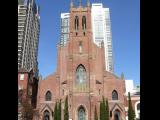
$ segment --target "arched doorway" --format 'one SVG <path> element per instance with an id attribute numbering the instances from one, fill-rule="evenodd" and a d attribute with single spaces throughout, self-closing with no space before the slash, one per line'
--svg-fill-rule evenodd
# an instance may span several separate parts
<path id="1" fill-rule="evenodd" d="M 50 119 L 50 114 L 48 110 L 45 110 L 44 113 L 44 119 L 42 120 L 50 120 L 49 117 Z"/>
<path id="2" fill-rule="evenodd" d="M 114 113 L 114 120 L 120 120 L 120 111 L 119 110 L 115 110 Z"/>
<path id="3" fill-rule="evenodd" d="M 78 120 L 86 120 L 86 115 L 85 110 L 83 106 L 80 106 L 78 110 Z"/>

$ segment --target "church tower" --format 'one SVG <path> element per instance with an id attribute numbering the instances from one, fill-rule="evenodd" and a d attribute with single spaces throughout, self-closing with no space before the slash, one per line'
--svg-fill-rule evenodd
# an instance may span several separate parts
<path id="1" fill-rule="evenodd" d="M 73 119 L 78 120 L 79 109 L 85 111 L 85 120 L 89 120 L 93 119 L 93 116 L 95 103 L 91 102 L 91 98 L 92 100 L 93 101 L 98 101 L 92 96 L 97 94 L 100 100 L 101 98 L 103 93 L 103 89 L 103 85 L 99 86 L 97 87 L 102 87 L 102 88 L 98 89 L 97 88 L 96 84 L 96 80 L 101 83 L 103 83 L 103 73 L 105 69 L 104 53 L 104 49 L 103 42 L 101 47 L 99 47 L 95 44 L 94 43 L 92 38 L 91 17 L 91 9 L 89 0 L 84 8 L 82 4 L 81 0 L 79 0 L 79 4 L 78 6 L 74 6 L 74 4 L 72 0 L 70 6 L 70 28 L 69 39 L 67 44 L 66 47 L 59 47 L 58 60 L 58 71 L 60 79 L 60 95 L 63 99 L 63 95 L 69 95 L 68 100 L 69 98 L 69 109 L 70 117 Z M 101 97 L 99 94 L 101 91 Z"/>

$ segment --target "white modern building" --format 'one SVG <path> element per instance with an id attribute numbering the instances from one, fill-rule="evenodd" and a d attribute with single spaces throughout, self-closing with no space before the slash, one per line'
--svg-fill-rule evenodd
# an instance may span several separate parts
<path id="1" fill-rule="evenodd" d="M 128 92 L 130 92 L 131 97 L 131 101 L 132 101 L 134 105 L 133 106 L 135 111 L 136 119 L 136 120 L 140 120 L 140 86 L 135 86 L 134 88 L 134 85 L 133 80 L 125 80 L 125 82 L 126 94 L 125 92 L 126 96 L 128 96 Z M 128 111 L 128 107 L 125 107 L 126 113 Z M 126 116 L 126 120 L 128 120 L 128 116 Z"/>
<path id="2" fill-rule="evenodd" d="M 114 71 L 113 57 L 112 46 L 112 35 L 111 30 L 110 13 L 109 8 L 104 8 L 102 3 L 94 3 L 93 2 L 91 11 L 92 13 L 92 28 L 93 36 L 93 40 L 98 46 L 102 46 L 101 45 L 102 40 L 104 42 L 105 52 L 105 60 L 106 70 L 113 73 Z"/>
<path id="3" fill-rule="evenodd" d="M 140 93 L 140 87 L 138 86 L 134 86 L 134 84 L 133 80 L 125 80 L 125 83 L 126 93 L 125 93 L 127 96 L 129 91 L 131 95 L 141 94 Z"/>
<path id="4" fill-rule="evenodd" d="M 108 71 L 112 73 L 114 72 L 113 56 L 112 47 L 112 35 L 111 30 L 110 15 L 109 8 L 104 8 L 102 3 L 93 3 L 92 6 L 91 10 L 92 20 L 92 24 L 93 40 L 96 45 L 97 43 L 97 46 L 101 47 L 101 43 L 102 41 L 104 42 L 105 52 L 105 59 L 106 71 Z M 70 16 L 69 13 L 61 13 L 61 38 L 59 44 L 61 46 L 65 46 L 67 41 L 69 37 L 69 20 Z"/>
<path id="5" fill-rule="evenodd" d="M 133 93 L 134 85 L 133 80 L 125 80 L 126 93 L 124 94 L 128 95 L 128 92 Z"/>
<path id="6" fill-rule="evenodd" d="M 31 69 L 33 69 L 35 74 L 36 79 L 38 76 L 38 62 L 37 60 L 38 54 L 39 34 L 40 30 L 40 26 L 39 22 L 40 20 L 39 11 L 39 7 L 36 5 L 35 0 L 18 0 L 18 69 L 20 68 L 24 68 L 29 71 Z"/>

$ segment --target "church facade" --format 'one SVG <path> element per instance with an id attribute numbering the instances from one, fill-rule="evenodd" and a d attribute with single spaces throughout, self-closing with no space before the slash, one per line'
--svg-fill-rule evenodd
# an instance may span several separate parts
<path id="1" fill-rule="evenodd" d="M 75 7 L 71 1 L 70 14 L 70 22 L 69 39 L 66 46 L 58 46 L 57 68 L 55 72 L 44 79 L 44 80 L 40 79 L 39 81 L 37 99 L 37 108 L 36 108 L 39 112 L 39 117 L 34 119 L 45 120 L 53 120 L 54 109 L 56 101 L 61 99 L 62 103 L 62 120 L 63 120 L 63 116 L 64 104 L 66 96 L 68 96 L 68 100 L 69 120 L 94 120 L 94 111 L 96 106 L 98 114 L 99 115 L 100 102 L 103 96 L 108 99 L 109 107 L 110 120 L 125 120 L 126 117 L 125 112 L 125 101 L 126 97 L 124 93 L 125 93 L 125 80 L 122 79 L 111 73 L 105 70 L 104 45 L 103 41 L 100 48 L 93 42 L 91 22 L 91 7 L 88 1 L 86 7 L 79 6 Z"/>

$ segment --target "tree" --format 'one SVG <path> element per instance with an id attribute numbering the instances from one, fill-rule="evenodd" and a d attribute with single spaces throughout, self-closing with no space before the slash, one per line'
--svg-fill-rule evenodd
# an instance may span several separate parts
<path id="1" fill-rule="evenodd" d="M 68 97 L 67 95 L 65 101 L 64 114 L 64 120 L 69 120 L 69 116 L 68 107 Z"/>
<path id="2" fill-rule="evenodd" d="M 102 101 L 103 105 L 102 107 L 103 111 L 103 116 L 104 116 L 103 120 L 106 120 L 107 116 L 106 105 L 104 95 L 103 98 L 103 103 Z"/>
<path id="3" fill-rule="evenodd" d="M 129 104 L 128 109 L 128 120 L 135 120 L 135 113 L 132 107 L 131 97 L 130 96 L 130 92 L 128 92 L 128 106 Z"/>
<path id="4" fill-rule="evenodd" d="M 59 108 L 60 103 L 58 101 L 57 104 L 57 120 L 61 119 L 60 118 L 59 113 L 60 113 Z"/>
<path id="5" fill-rule="evenodd" d="M 57 109 L 57 102 L 56 102 L 54 110 L 54 120 L 58 120 L 57 117 L 58 110 Z"/>
<path id="6" fill-rule="evenodd" d="M 23 90 L 19 90 L 18 93 L 18 109 L 20 116 L 20 118 L 23 120 L 27 120 L 25 119 L 29 120 L 32 120 L 34 111 L 33 108 L 32 104 L 31 103 L 31 97 L 30 96 L 26 96 L 26 91 L 24 88 Z"/>
<path id="7" fill-rule="evenodd" d="M 122 71 L 121 75 L 121 79 L 124 80 L 125 79 L 124 74 Z"/>
<path id="8" fill-rule="evenodd" d="M 33 113 L 33 115 L 37 120 L 41 119 L 39 118 L 43 116 L 40 114 L 38 109 L 35 109 Z"/>
<path id="9" fill-rule="evenodd" d="M 100 120 L 106 120 L 106 109 L 104 108 L 106 108 L 104 96 L 103 95 L 102 100 L 100 103 Z"/>
<path id="10" fill-rule="evenodd" d="M 29 104 L 29 99 L 27 98 L 23 100 L 21 104 L 22 104 L 22 120 L 32 120 L 33 116 L 33 108 L 31 104 Z"/>
<path id="11" fill-rule="evenodd" d="M 108 101 L 106 98 L 106 102 L 104 97 L 103 95 L 102 101 L 100 103 L 100 120 L 109 120 L 109 110 Z"/>
<path id="12" fill-rule="evenodd" d="M 100 120 L 103 120 L 103 116 L 104 118 L 103 113 L 103 106 L 102 108 L 103 104 L 101 100 L 100 105 Z"/>
<path id="13" fill-rule="evenodd" d="M 94 120 L 98 120 L 98 118 L 96 106 L 95 107 L 95 111 L 94 116 Z"/>
<path id="14" fill-rule="evenodd" d="M 58 105 L 57 118 L 57 120 L 61 120 L 61 98 Z"/>
<path id="15" fill-rule="evenodd" d="M 108 99 L 106 99 L 106 120 L 109 120 L 109 110 Z"/>

